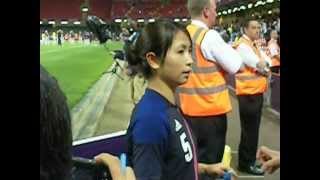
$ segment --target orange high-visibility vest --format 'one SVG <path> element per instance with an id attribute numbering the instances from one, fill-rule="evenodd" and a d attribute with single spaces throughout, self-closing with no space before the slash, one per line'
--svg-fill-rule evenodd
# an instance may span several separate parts
<path id="1" fill-rule="evenodd" d="M 270 59 L 272 60 L 272 65 L 271 66 L 273 67 L 280 66 L 280 60 L 279 59 L 274 57 L 275 58 Z"/>
<path id="2" fill-rule="evenodd" d="M 210 116 L 224 114 L 228 112 L 232 109 L 230 101 L 229 94 L 224 76 L 224 72 L 215 62 L 207 60 L 202 54 L 200 44 L 203 39 L 205 34 L 208 30 L 197 26 L 192 24 L 191 24 L 186 27 L 192 39 L 192 57 L 193 61 L 192 68 L 192 72 L 189 77 L 186 83 L 178 87 L 176 92 L 177 98 L 177 103 L 180 107 L 184 114 L 190 116 Z"/>
<path id="3" fill-rule="evenodd" d="M 235 77 L 236 83 L 236 94 L 239 95 L 251 95 L 255 94 L 264 93 L 267 89 L 267 78 L 258 73 L 252 68 L 246 66 L 242 72 L 236 73 Z M 254 47 L 253 42 L 243 37 L 241 37 L 239 41 L 235 44 L 232 46 L 236 49 L 241 43 L 243 43 L 247 45 L 253 49 L 255 53 L 260 59 L 261 60 L 262 58 L 260 52 L 257 47 Z"/>
<path id="4" fill-rule="evenodd" d="M 279 59 L 275 57 L 271 57 L 272 65 L 271 66 L 273 67 L 280 66 L 280 59 Z M 278 45 L 275 40 L 271 39 L 268 43 L 268 45 L 275 43 L 278 49 L 280 49 Z"/>
<path id="5" fill-rule="evenodd" d="M 271 59 L 272 63 L 271 67 L 281 66 L 280 65 L 280 60 L 278 58 L 274 57 L 272 58 Z"/>

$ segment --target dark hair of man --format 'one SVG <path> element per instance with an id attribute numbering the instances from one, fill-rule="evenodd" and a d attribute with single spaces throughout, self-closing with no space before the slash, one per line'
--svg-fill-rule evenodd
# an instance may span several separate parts
<path id="1" fill-rule="evenodd" d="M 70 180 L 71 160 L 72 137 L 70 116 L 67 104 L 66 99 L 57 82 L 41 65 L 40 68 L 40 180 Z"/>
<path id="2" fill-rule="evenodd" d="M 242 25 L 242 27 L 247 28 L 248 28 L 251 21 L 258 21 L 256 18 L 252 17 L 248 17 L 244 19 Z"/>

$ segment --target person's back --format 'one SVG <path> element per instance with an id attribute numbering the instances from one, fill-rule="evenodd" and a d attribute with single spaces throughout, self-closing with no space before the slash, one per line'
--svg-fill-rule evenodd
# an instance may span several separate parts
<path id="1" fill-rule="evenodd" d="M 177 91 L 179 95 L 179 100 L 181 108 L 184 114 L 188 116 L 207 116 L 218 115 L 223 114 L 231 110 L 231 106 L 227 87 L 226 86 L 226 82 L 224 76 L 225 71 L 221 70 L 220 64 L 206 60 L 201 52 L 201 47 L 200 43 L 208 30 L 202 28 L 198 28 L 198 25 L 191 24 L 186 27 L 192 38 L 198 34 L 198 38 L 193 38 L 194 48 L 193 59 L 196 61 L 193 67 L 193 71 L 190 76 L 186 84 L 183 85 L 178 88 Z M 189 91 L 195 88 L 203 89 L 213 93 L 194 93 L 190 94 Z M 211 103 L 214 101 L 221 101 L 218 103 Z"/>
<path id="2" fill-rule="evenodd" d="M 193 70 L 187 83 L 181 86 L 177 90 L 181 108 L 184 114 L 188 116 L 197 117 L 212 116 L 224 114 L 232 110 L 225 78 L 225 73 L 233 74 L 240 70 L 242 64 L 242 60 L 235 50 L 222 39 L 218 32 L 212 29 L 215 23 L 216 11 L 216 5 L 215 0 L 203 0 L 199 1 L 193 0 L 188 0 L 188 10 L 191 16 L 192 22 L 186 27 L 193 41 L 193 51 L 192 55 L 194 60 Z"/>
<path id="3" fill-rule="evenodd" d="M 233 74 L 239 71 L 242 66 L 242 60 L 238 53 L 229 45 L 223 40 L 221 36 L 216 30 L 212 29 L 215 23 L 216 15 L 216 4 L 215 0 L 188 0 L 188 10 L 191 16 L 191 23 L 186 27 L 192 39 L 193 46 L 192 53 L 193 61 L 192 72 L 187 82 L 176 89 L 177 97 L 181 109 L 185 117 L 189 122 L 194 133 L 198 144 L 198 152 L 199 162 L 208 163 L 217 163 L 221 162 L 223 156 L 225 145 L 227 126 L 227 118 L 226 114 L 232 110 L 232 108 L 226 81 L 225 76 L 226 73 Z"/>

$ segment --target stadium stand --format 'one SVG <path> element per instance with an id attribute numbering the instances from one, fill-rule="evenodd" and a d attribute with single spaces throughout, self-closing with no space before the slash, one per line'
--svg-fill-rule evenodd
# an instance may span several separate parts
<path id="1" fill-rule="evenodd" d="M 55 19 L 81 19 L 81 14 L 80 7 L 83 2 L 83 0 L 68 0 L 67 3 L 63 0 L 57 0 L 53 1 L 49 0 L 41 0 L 40 3 L 40 18 L 43 19 L 50 19 L 48 20 Z"/>

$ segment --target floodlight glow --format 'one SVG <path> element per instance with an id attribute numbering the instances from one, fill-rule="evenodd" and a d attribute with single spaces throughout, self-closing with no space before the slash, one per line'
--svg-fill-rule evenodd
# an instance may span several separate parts
<path id="1" fill-rule="evenodd" d="M 236 12 L 238 9 L 236 6 L 233 10 L 233 12 Z"/>
<path id="2" fill-rule="evenodd" d="M 144 22 L 144 19 L 138 19 L 137 22 Z"/>
<path id="3" fill-rule="evenodd" d="M 175 18 L 174 21 L 175 22 L 180 22 L 180 19 L 179 18 Z"/>
<path id="4" fill-rule="evenodd" d="M 80 21 L 76 21 L 72 24 L 79 25 L 82 23 Z"/>
<path id="5" fill-rule="evenodd" d="M 83 7 L 85 8 L 82 8 L 82 12 L 88 12 L 89 9 L 87 7 Z"/>
<path id="6" fill-rule="evenodd" d="M 55 24 L 55 21 L 49 21 L 48 24 Z"/>
<path id="7" fill-rule="evenodd" d="M 263 5 L 263 2 L 261 1 L 257 1 L 255 5 L 254 6 L 256 7 L 260 5 Z"/>
<path id="8" fill-rule="evenodd" d="M 115 19 L 116 24 L 117 23 L 121 23 L 123 21 L 120 19 Z"/>

